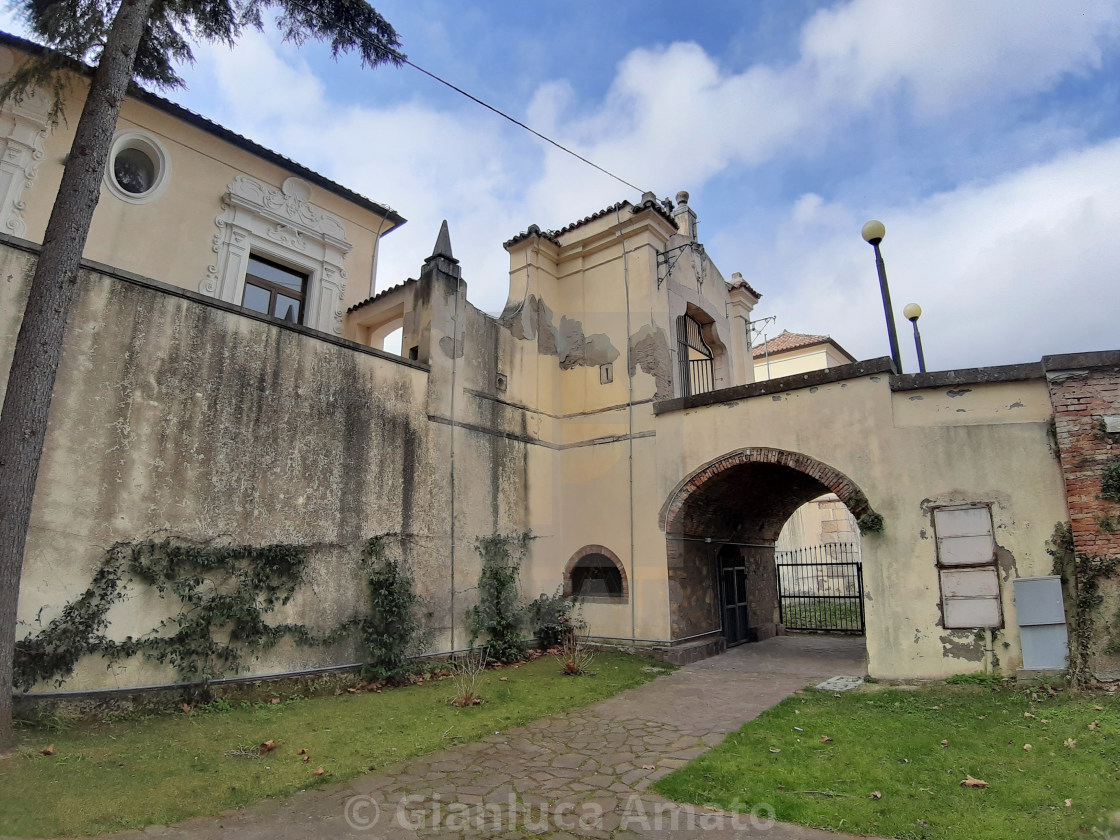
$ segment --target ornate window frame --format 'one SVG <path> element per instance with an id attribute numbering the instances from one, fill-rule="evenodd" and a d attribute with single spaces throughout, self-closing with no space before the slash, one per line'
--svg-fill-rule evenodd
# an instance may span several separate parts
<path id="1" fill-rule="evenodd" d="M 36 92 L 17 103 L 7 103 L 0 114 L 0 224 L 5 232 L 21 238 L 26 236 L 27 228 L 24 215 L 27 205 L 23 197 L 24 191 L 31 189 L 37 177 L 40 164 L 45 159 L 44 142 L 50 130 L 48 115 L 50 104 L 45 96 Z M 0 70 L 6 64 L 10 64 L 10 53 L 5 50 L 0 56 Z"/>
<path id="2" fill-rule="evenodd" d="M 310 202 L 311 186 L 300 178 L 288 177 L 279 189 L 247 175 L 237 175 L 222 198 L 224 209 L 214 220 L 219 232 L 213 236 L 212 249 L 217 256 L 199 287 L 202 293 L 239 306 L 243 296 L 248 259 L 251 253 L 286 265 L 308 275 L 303 325 L 337 335 L 342 335 L 342 304 L 347 276 L 342 262 L 351 249 L 342 220 Z"/>

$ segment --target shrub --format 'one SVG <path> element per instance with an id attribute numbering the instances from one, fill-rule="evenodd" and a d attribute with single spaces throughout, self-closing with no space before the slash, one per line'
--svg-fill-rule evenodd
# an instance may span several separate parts
<path id="1" fill-rule="evenodd" d="M 528 616 L 535 633 L 540 648 L 545 650 L 562 645 L 568 635 L 585 624 L 578 614 L 578 605 L 574 598 L 563 595 L 561 585 L 552 596 L 543 593 L 527 607 Z"/>
<path id="2" fill-rule="evenodd" d="M 519 602 L 519 575 L 520 565 L 531 538 L 529 532 L 518 535 L 495 535 L 479 538 L 474 545 L 483 561 L 478 583 L 479 602 L 468 611 L 467 619 L 472 633 L 469 645 L 473 647 L 480 636 L 487 636 L 487 652 L 490 659 L 501 662 L 514 662 L 525 657 L 525 645 L 521 632 L 524 621 L 524 611 Z"/>

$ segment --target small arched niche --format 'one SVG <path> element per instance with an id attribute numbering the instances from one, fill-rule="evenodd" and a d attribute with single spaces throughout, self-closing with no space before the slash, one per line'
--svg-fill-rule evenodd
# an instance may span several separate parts
<path id="1" fill-rule="evenodd" d="M 623 563 L 610 549 L 600 545 L 587 545 L 575 552 L 568 562 L 565 570 L 564 593 L 588 602 L 627 603 L 629 596 L 628 582 Z"/>

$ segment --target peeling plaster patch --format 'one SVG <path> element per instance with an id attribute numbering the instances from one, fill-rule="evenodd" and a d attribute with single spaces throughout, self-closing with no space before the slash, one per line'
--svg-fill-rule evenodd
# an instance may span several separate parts
<path id="1" fill-rule="evenodd" d="M 783 398 L 779 395 L 775 395 L 773 396 L 772 397 L 772 401 L 777 402 L 781 402 Z"/>
<path id="2" fill-rule="evenodd" d="M 523 340 L 537 340 L 539 354 L 558 357 L 561 369 L 567 370 L 580 366 L 595 367 L 614 362 L 620 355 L 606 334 L 600 333 L 585 335 L 581 322 L 562 315 L 559 328 L 554 325 L 554 313 L 542 299 L 530 294 L 525 303 L 518 307 L 504 312 L 499 322 L 504 327 L 516 338 Z"/>
<path id="3" fill-rule="evenodd" d="M 1022 408 L 1025 406 L 1021 401 L 1017 401 L 1009 405 L 1009 409 Z"/>
<path id="4" fill-rule="evenodd" d="M 929 538 L 927 530 L 925 528 L 921 528 L 919 533 L 920 539 L 924 540 Z"/>
<path id="5" fill-rule="evenodd" d="M 881 381 L 881 377 L 875 376 L 871 376 L 873 377 L 870 377 L 871 382 L 876 383 L 880 382 Z"/>
<path id="6" fill-rule="evenodd" d="M 956 413 L 966 413 L 966 409 L 960 408 L 958 409 L 956 409 Z"/>
<path id="7" fill-rule="evenodd" d="M 920 401 L 924 400 L 924 396 L 920 395 L 915 395 L 908 398 L 911 401 Z"/>
<path id="8" fill-rule="evenodd" d="M 452 352 L 453 341 L 450 336 L 443 336 L 439 342 L 439 346 L 442 352 L 449 358 L 462 358 L 464 354 L 464 343 L 462 336 L 455 343 L 454 356 Z"/>
<path id="9" fill-rule="evenodd" d="M 966 394 L 971 392 L 973 390 L 970 388 L 963 388 L 959 389 L 954 389 L 947 391 L 947 395 L 951 398 L 955 398 Z"/>
<path id="10" fill-rule="evenodd" d="M 984 650 L 972 633 L 952 631 L 939 636 L 945 656 L 972 662 L 982 662 L 984 658 Z"/>
<path id="11" fill-rule="evenodd" d="M 1017 564 L 1014 555 L 1007 549 L 997 543 L 996 548 L 996 557 L 997 565 L 1001 573 L 1002 582 L 1006 584 L 1010 582 L 1014 577 L 1017 577 Z"/>
<path id="12" fill-rule="evenodd" d="M 922 635 L 919 629 L 915 629 L 914 636 L 914 644 L 920 644 L 920 643 L 924 637 Z"/>
<path id="13" fill-rule="evenodd" d="M 816 392 L 820 389 L 816 386 L 814 386 L 809 389 L 810 394 L 818 393 Z"/>
<path id="14" fill-rule="evenodd" d="M 630 337 L 629 375 L 633 377 L 638 367 L 645 373 L 654 377 L 656 385 L 654 400 L 667 399 L 673 397 L 670 353 L 665 331 L 650 324 L 646 324 L 636 333 Z"/>

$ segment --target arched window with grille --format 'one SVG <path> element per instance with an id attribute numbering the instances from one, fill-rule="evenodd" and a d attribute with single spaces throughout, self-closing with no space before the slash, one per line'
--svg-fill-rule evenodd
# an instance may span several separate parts
<path id="1" fill-rule="evenodd" d="M 678 317 L 678 354 L 681 378 L 681 397 L 705 393 L 714 390 L 714 354 L 704 338 L 701 324 L 689 314 Z"/>

